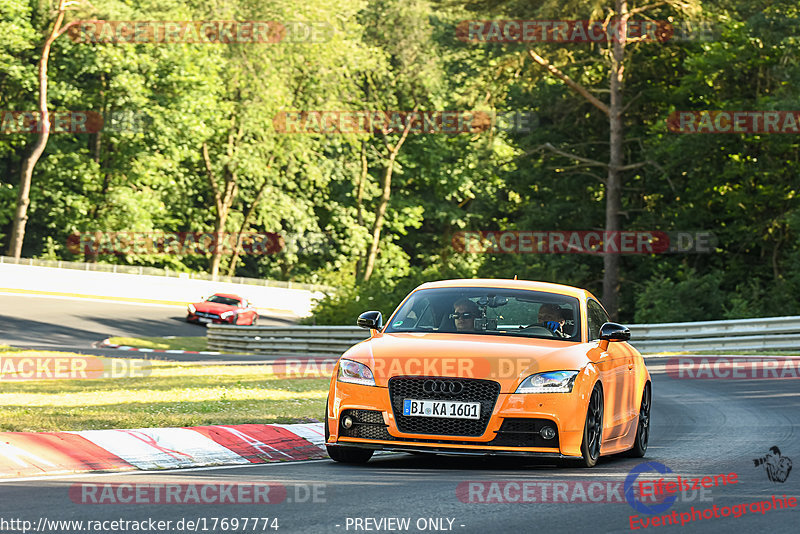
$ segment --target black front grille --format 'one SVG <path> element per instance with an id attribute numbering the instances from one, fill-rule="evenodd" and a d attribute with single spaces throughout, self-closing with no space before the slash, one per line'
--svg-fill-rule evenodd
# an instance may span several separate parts
<path id="1" fill-rule="evenodd" d="M 496 446 L 519 447 L 546 447 L 559 448 L 558 426 L 552 421 L 544 419 L 520 418 L 505 418 L 495 438 L 486 445 Z M 541 437 L 540 432 L 544 426 L 548 426 L 555 430 L 555 436 L 551 439 L 547 440 Z"/>
<path id="2" fill-rule="evenodd" d="M 195 315 L 199 317 L 212 318 L 219 318 L 221 317 L 217 314 L 210 313 L 206 312 L 196 312 Z"/>
<path id="3" fill-rule="evenodd" d="M 339 418 L 340 424 L 340 436 L 347 437 L 382 440 L 390 440 L 394 439 L 389 433 L 383 418 L 382 412 L 371 410 L 343 410 Z M 341 424 L 342 418 L 349 415 L 354 420 L 354 424 L 350 429 L 345 429 Z"/>
<path id="4" fill-rule="evenodd" d="M 430 377 L 394 377 L 389 380 L 389 390 L 392 407 L 398 429 L 402 432 L 424 434 L 456 436 L 479 436 L 484 433 L 501 389 L 500 383 L 488 380 Z M 408 417 L 403 415 L 403 403 L 404 399 L 433 400 L 440 400 L 481 403 L 480 419 L 476 420 L 433 417 Z M 455 382 L 459 393 L 428 393 L 424 391 L 423 384 L 430 379 L 442 380 L 447 383 Z"/>

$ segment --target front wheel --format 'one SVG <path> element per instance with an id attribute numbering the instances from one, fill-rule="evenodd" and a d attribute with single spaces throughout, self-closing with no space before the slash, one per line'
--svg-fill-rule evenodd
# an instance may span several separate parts
<path id="1" fill-rule="evenodd" d="M 324 434 L 327 452 L 330 458 L 336 462 L 350 464 L 365 464 L 370 460 L 374 452 L 373 450 L 337 445 L 327 445 L 329 435 L 330 437 L 328 422 L 328 404 L 326 399 L 326 407 L 324 417 Z"/>
<path id="2" fill-rule="evenodd" d="M 581 448 L 582 456 L 581 465 L 588 468 L 594 467 L 599 459 L 602 437 L 603 409 L 603 401 L 602 390 L 599 384 L 596 384 L 591 395 L 588 407 Z"/>
<path id="3" fill-rule="evenodd" d="M 648 444 L 650 421 L 651 399 L 651 388 L 650 383 L 647 383 L 644 389 L 640 406 L 639 419 L 634 445 L 627 453 L 628 456 L 640 458 L 645 456 Z"/>

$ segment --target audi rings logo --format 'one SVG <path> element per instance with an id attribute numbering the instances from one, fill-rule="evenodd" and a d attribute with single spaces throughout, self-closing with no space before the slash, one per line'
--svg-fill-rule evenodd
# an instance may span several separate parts
<path id="1" fill-rule="evenodd" d="M 426 380 L 423 384 L 423 391 L 427 393 L 452 394 L 453 395 L 461 393 L 463 390 L 463 386 L 460 382 L 440 380 Z"/>

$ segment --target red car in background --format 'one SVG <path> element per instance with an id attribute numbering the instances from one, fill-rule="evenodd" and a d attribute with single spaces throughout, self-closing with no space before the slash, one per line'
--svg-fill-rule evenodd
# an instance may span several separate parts
<path id="1" fill-rule="evenodd" d="M 202 302 L 189 304 L 187 308 L 187 321 L 202 324 L 212 323 L 219 324 L 250 325 L 256 325 L 258 314 L 254 307 L 246 299 L 233 294 L 216 293 Z"/>

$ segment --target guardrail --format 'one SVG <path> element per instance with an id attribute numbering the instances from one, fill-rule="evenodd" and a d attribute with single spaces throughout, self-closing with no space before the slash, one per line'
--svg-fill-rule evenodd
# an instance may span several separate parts
<path id="1" fill-rule="evenodd" d="M 288 357 L 297 356 L 330 357 L 337 358 L 351 346 L 369 337 L 369 332 L 363 328 L 346 326 L 295 326 L 287 327 L 257 326 L 237 326 L 209 324 L 207 329 L 208 347 L 211 350 L 252 353 L 262 355 L 271 355 Z"/>
<path id="2" fill-rule="evenodd" d="M 800 316 L 735 320 L 631 325 L 631 344 L 643 353 L 671 351 L 739 350 L 773 350 L 800 349 Z M 369 337 L 369 331 L 358 327 L 344 326 L 322 326 L 254 327 L 219 325 L 208 325 L 208 346 L 212 350 L 255 353 L 261 355 L 290 356 L 338 357 L 351 346 Z"/>
<path id="3" fill-rule="evenodd" d="M 725 350 L 777 350 L 800 349 L 800 316 L 785 316 L 779 317 L 744 319 L 737 320 L 631 325 L 631 344 L 642 352 Z"/>

